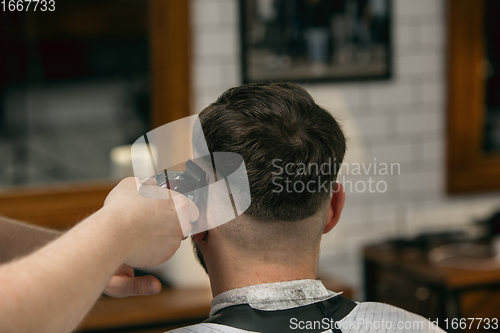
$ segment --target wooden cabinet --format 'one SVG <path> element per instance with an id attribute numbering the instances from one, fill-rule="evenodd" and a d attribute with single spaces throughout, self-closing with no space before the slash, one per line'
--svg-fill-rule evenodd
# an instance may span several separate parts
<path id="1" fill-rule="evenodd" d="M 211 292 L 208 288 L 175 288 L 173 289 L 165 289 L 158 295 L 144 297 L 132 297 L 119 299 L 103 296 L 96 304 L 79 328 L 77 332 L 101 332 L 144 333 L 163 332 L 176 328 L 198 323 L 208 318 L 210 310 Z"/>
<path id="2" fill-rule="evenodd" d="M 364 248 L 364 261 L 365 295 L 366 300 L 387 303 L 421 315 L 434 321 L 438 319 L 441 326 L 449 332 L 461 332 L 450 327 L 451 320 L 465 318 L 486 318 L 500 320 L 500 269 L 485 271 L 474 271 L 462 269 L 437 266 L 427 260 L 425 253 L 413 248 L 400 248 L 386 244 L 382 244 Z M 491 332 L 492 330 L 467 329 L 466 332 Z M 450 325 L 445 327 L 446 319 Z"/>

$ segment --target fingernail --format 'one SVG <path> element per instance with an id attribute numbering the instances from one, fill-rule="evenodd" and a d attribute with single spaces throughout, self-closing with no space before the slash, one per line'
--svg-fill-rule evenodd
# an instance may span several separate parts
<path id="1" fill-rule="evenodd" d="M 157 287 L 155 285 L 154 281 L 150 281 L 152 282 L 149 282 L 149 290 L 151 294 L 156 294 L 157 292 Z"/>

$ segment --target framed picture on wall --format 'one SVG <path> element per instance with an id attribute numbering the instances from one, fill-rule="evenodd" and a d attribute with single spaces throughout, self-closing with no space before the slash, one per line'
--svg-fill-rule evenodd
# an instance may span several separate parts
<path id="1" fill-rule="evenodd" d="M 240 0 L 242 73 L 244 82 L 286 81 L 307 82 L 390 79 L 392 70 L 391 59 L 391 32 L 392 0 Z"/>

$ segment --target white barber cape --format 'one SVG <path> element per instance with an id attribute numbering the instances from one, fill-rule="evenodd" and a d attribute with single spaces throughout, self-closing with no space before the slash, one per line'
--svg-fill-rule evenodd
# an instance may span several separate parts
<path id="1" fill-rule="evenodd" d="M 215 297 L 211 303 L 212 309 L 209 316 L 228 306 L 247 304 L 255 309 L 268 311 L 284 310 L 312 304 L 340 295 L 326 289 L 319 280 L 298 280 L 284 282 L 256 285 L 227 291 Z M 445 331 L 435 325 L 427 319 L 421 316 L 387 304 L 372 302 L 358 303 L 349 314 L 337 322 L 336 326 L 344 333 L 374 333 L 378 332 L 391 333 L 419 333 L 430 332 L 441 333 Z M 173 333 L 225 333 L 250 332 L 244 330 L 214 323 L 202 323 L 169 331 Z M 297 333 L 301 331 L 299 324 L 305 330 L 307 323 L 299 323 L 290 321 L 291 329 L 295 326 Z M 327 327 L 323 332 L 328 333 L 334 332 Z"/>

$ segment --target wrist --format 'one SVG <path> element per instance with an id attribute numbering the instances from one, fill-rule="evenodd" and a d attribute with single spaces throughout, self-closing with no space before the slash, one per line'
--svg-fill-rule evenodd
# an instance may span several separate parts
<path id="1" fill-rule="evenodd" d="M 87 222 L 98 228 L 96 235 L 100 235 L 108 248 L 107 251 L 113 257 L 113 261 L 116 267 L 127 261 L 134 250 L 134 239 L 132 236 L 133 232 L 130 229 L 131 221 L 131 217 L 122 211 L 111 206 L 104 206 L 87 219 Z"/>

